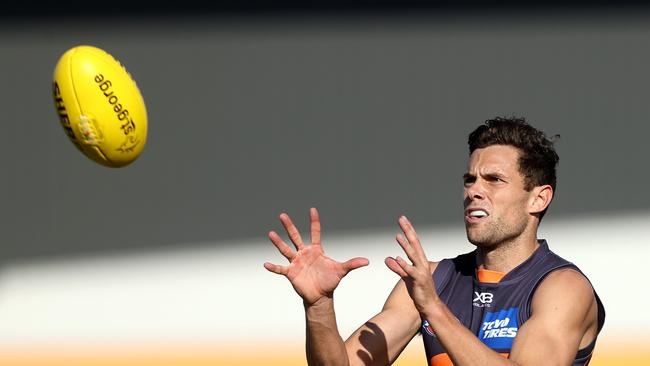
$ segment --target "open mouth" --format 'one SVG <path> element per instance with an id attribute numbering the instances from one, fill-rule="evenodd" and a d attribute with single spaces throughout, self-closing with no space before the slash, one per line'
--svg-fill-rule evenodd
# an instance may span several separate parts
<path id="1" fill-rule="evenodd" d="M 465 218 L 466 222 L 471 223 L 478 222 L 484 218 L 489 216 L 489 212 L 487 210 L 480 208 L 474 208 L 470 209 L 467 209 L 465 214 Z"/>

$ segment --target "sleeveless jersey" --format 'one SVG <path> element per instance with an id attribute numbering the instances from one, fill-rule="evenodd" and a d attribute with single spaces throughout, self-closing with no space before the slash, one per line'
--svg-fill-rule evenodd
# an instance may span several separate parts
<path id="1" fill-rule="evenodd" d="M 508 273 L 497 283 L 479 282 L 476 275 L 476 251 L 461 255 L 453 259 L 444 259 L 439 263 L 432 276 L 439 296 L 461 323 L 470 330 L 486 345 L 507 358 L 519 328 L 529 319 L 531 312 L 530 308 L 533 295 L 540 282 L 551 272 L 560 268 L 571 268 L 581 273 L 577 267 L 549 250 L 546 240 L 539 240 L 540 246 L 528 259 Z M 440 344 L 427 321 L 423 319 L 422 332 L 428 364 L 432 366 L 446 366 L 453 365 L 445 350 Z M 583 366 L 588 364 L 594 349 L 596 339 L 588 346 L 578 351 L 574 360 L 573 366 Z M 598 333 L 604 324 L 605 312 L 602 302 L 594 291 L 598 307 Z"/>

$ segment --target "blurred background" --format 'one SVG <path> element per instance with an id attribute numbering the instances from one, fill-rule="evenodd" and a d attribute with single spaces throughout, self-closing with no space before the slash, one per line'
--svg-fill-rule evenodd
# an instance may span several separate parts
<path id="1" fill-rule="evenodd" d="M 340 327 L 345 336 L 378 311 L 397 278 L 382 264 L 384 257 L 400 253 L 394 239 L 397 216 L 407 214 L 419 231 L 432 261 L 469 251 L 462 223 L 461 182 L 468 156 L 467 135 L 484 120 L 498 116 L 521 116 L 550 135 L 562 135 L 556 145 L 560 158 L 557 195 L 541 227 L 553 250 L 578 264 L 591 279 L 609 314 L 592 365 L 649 364 L 650 318 L 640 310 L 650 299 L 641 285 L 649 249 L 650 195 L 646 194 L 649 123 L 650 7 L 638 2 L 498 2 L 450 1 L 308 2 L 220 1 L 207 5 L 192 1 L 166 5 L 144 1 L 130 4 L 13 3 L 0 6 L 0 105 L 2 109 L 0 204 L 0 363 L 16 365 L 195 365 L 304 364 L 304 324 L 301 303 L 286 281 L 263 270 L 263 261 L 284 261 L 265 237 L 269 229 L 280 230 L 278 213 L 287 212 L 307 231 L 309 206 L 320 208 L 326 249 L 336 259 L 369 256 L 372 265 L 348 276 L 336 295 Z M 120 59 L 138 83 L 149 110 L 149 138 L 142 156 L 127 168 L 108 169 L 86 159 L 66 139 L 53 108 L 51 85 L 54 65 L 66 49 L 82 44 L 98 46 Z M 397 364 L 424 364 L 421 340 L 414 340 Z"/>

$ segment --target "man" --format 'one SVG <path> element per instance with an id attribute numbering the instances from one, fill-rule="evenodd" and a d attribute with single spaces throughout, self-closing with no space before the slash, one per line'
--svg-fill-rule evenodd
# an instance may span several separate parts
<path id="1" fill-rule="evenodd" d="M 464 177 L 464 216 L 467 238 L 477 248 L 472 252 L 436 263 L 428 261 L 414 228 L 405 216 L 398 219 L 402 233 L 396 239 L 408 258 L 387 258 L 384 263 L 401 278 L 390 294 L 381 312 L 366 322 L 344 342 L 338 333 L 333 304 L 333 292 L 342 278 L 350 271 L 368 265 L 368 259 L 356 258 L 340 263 L 324 255 L 320 240 L 320 220 L 315 208 L 310 209 L 311 245 L 305 245 L 297 229 L 286 214 L 281 214 L 280 219 L 296 249 L 292 249 L 272 230 L 269 239 L 290 262 L 288 266 L 264 263 L 267 270 L 287 277 L 304 302 L 307 327 L 307 358 L 310 365 L 385 365 L 393 363 L 418 330 L 422 332 L 428 363 L 432 365 L 587 365 L 591 357 L 597 336 L 604 323 L 604 309 L 587 278 L 573 265 L 551 252 L 545 241 L 537 239 L 537 229 L 553 197 L 556 183 L 556 166 L 559 159 L 551 143 L 544 134 L 520 119 L 495 118 L 478 127 L 469 137 L 470 160 Z"/>

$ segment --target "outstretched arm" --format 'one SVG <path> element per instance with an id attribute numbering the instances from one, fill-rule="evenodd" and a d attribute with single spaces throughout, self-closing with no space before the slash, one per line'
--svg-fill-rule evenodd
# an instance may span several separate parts
<path id="1" fill-rule="evenodd" d="M 283 275 L 288 279 L 297 293 L 303 300 L 305 309 L 307 333 L 306 340 L 306 346 L 307 358 L 310 365 L 348 365 L 346 348 L 337 328 L 333 304 L 333 293 L 342 278 L 352 270 L 368 265 L 368 259 L 357 257 L 342 263 L 326 256 L 321 246 L 321 228 L 319 215 L 316 209 L 312 208 L 310 212 L 311 245 L 304 245 L 299 232 L 287 214 L 280 214 L 280 220 L 296 250 L 287 245 L 276 232 L 271 231 L 268 236 L 281 254 L 289 260 L 289 265 L 285 266 L 265 262 L 263 267 L 272 272 Z"/>
<path id="2" fill-rule="evenodd" d="M 365 323 L 348 338 L 345 343 L 351 365 L 375 366 L 392 364 L 398 357 L 407 345 L 417 333 L 421 325 L 420 317 L 407 291 L 404 281 L 400 280 L 395 286 L 384 305 L 381 312 Z"/>
<path id="3" fill-rule="evenodd" d="M 399 281 L 389 296 L 381 312 L 358 328 L 344 343 L 338 330 L 333 302 L 333 293 L 342 278 L 350 271 L 368 264 L 368 260 L 364 258 L 354 258 L 342 263 L 325 256 L 321 243 L 321 228 L 318 212 L 313 207 L 310 211 L 311 245 L 305 245 L 297 229 L 289 217 L 285 214 L 280 215 L 280 219 L 296 249 L 294 250 L 282 240 L 276 232 L 270 232 L 269 237 L 280 253 L 290 261 L 288 267 L 266 262 L 264 266 L 267 270 L 287 277 L 296 291 L 303 298 L 306 320 L 306 349 L 308 364 L 313 365 L 360 365 L 367 366 L 392 364 L 419 329 L 420 325 L 420 317 L 407 291 L 404 281 Z"/>

